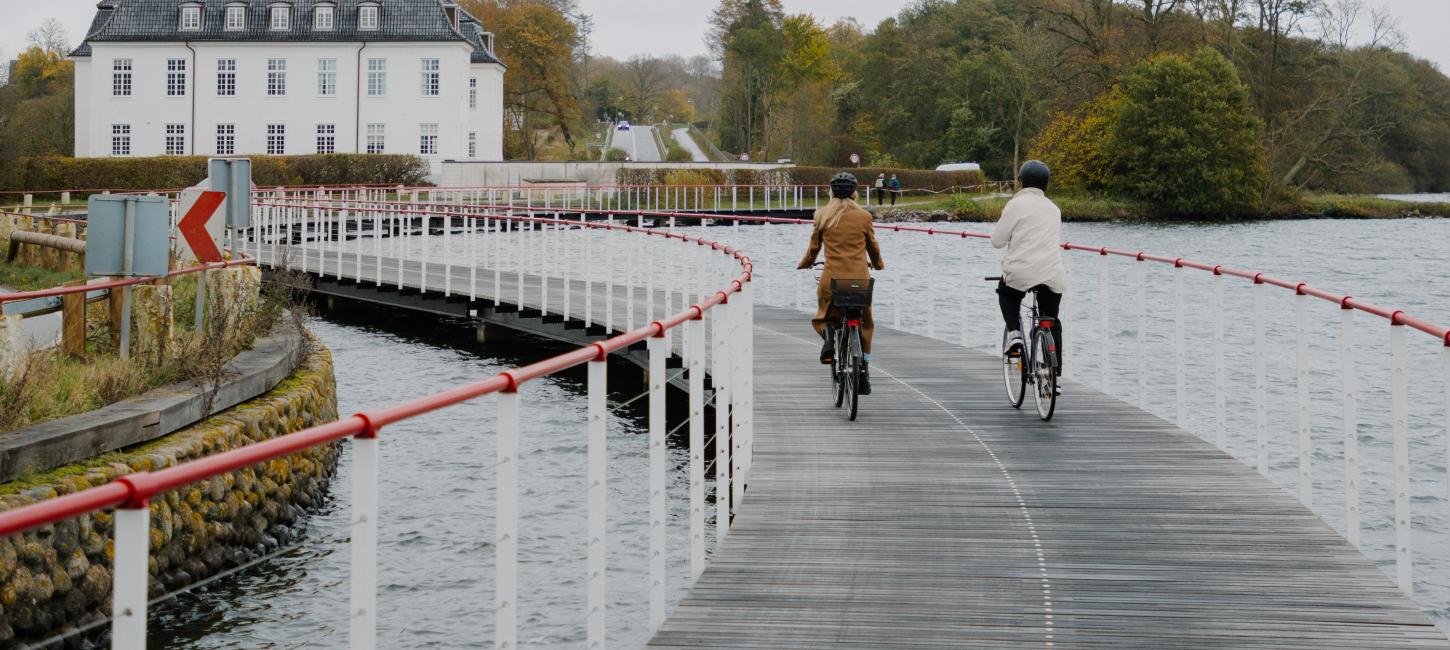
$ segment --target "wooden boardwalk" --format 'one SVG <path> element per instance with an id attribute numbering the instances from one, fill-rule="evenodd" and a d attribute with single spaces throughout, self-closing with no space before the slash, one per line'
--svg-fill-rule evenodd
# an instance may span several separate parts
<path id="1" fill-rule="evenodd" d="M 1379 569 L 1285 491 L 1209 444 L 1119 400 L 1069 382 L 1052 423 L 1005 405 L 999 360 L 949 344 L 878 327 L 872 388 L 858 421 L 851 424 L 828 400 L 828 375 L 814 360 L 820 346 L 801 313 L 761 307 L 756 312 L 757 425 L 752 480 L 728 537 L 697 584 L 650 644 L 662 648 L 1266 647 L 1295 648 L 1450 647 L 1444 635 Z"/>
<path id="2" fill-rule="evenodd" d="M 1052 423 L 1005 405 L 998 359 L 948 343 L 877 327 L 872 396 L 862 398 L 861 418 L 852 424 L 830 403 L 827 371 L 815 362 L 819 344 L 803 313 L 756 305 L 756 441 L 751 483 L 728 536 L 703 575 L 650 644 L 660 648 L 970 648 L 1035 647 L 1142 648 L 1450 648 L 1450 642 L 1389 578 L 1291 495 L 1211 445 L 1157 417 L 1079 384 L 1068 383 Z M 579 310 L 583 283 L 555 281 L 549 303 L 557 313 L 567 289 Z M 346 252 L 323 262 L 328 276 L 350 276 L 358 260 Z M 423 311 L 468 317 L 468 300 L 417 305 Z M 568 341 L 603 334 L 560 327 L 535 332 Z M 613 307 L 620 324 L 628 316 L 628 293 L 619 288 Z M 492 301 L 492 271 L 478 280 L 479 301 Z M 390 286 L 396 281 L 397 261 L 384 258 L 381 279 Z M 454 292 L 468 293 L 466 269 L 454 267 Z M 499 286 L 505 303 L 517 295 L 517 285 L 506 275 Z M 404 287 L 420 286 L 419 268 L 404 268 Z M 430 292 L 442 290 L 442 267 L 429 271 Z M 538 278 L 529 276 L 525 296 L 536 298 Z M 597 319 L 606 303 L 595 297 Z M 519 317 L 479 313 L 484 319 Z"/>

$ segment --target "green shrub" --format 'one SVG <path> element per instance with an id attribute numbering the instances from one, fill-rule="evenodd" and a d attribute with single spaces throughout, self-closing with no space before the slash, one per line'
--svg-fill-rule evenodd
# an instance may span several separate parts
<path id="1" fill-rule="evenodd" d="M 629 156 L 627 152 L 621 149 L 615 148 L 608 149 L 606 156 L 606 160 L 614 162 L 622 162 L 627 160 Z"/>
<path id="2" fill-rule="evenodd" d="M 207 176 L 207 157 L 95 158 L 75 158 L 48 156 L 16 159 L 0 170 L 0 190 L 37 192 L 65 190 L 135 190 L 178 189 L 196 184 Z M 324 154 L 301 156 L 252 156 L 253 180 L 258 186 L 348 184 L 406 185 L 414 186 L 427 184 L 429 165 L 419 157 L 406 155 Z"/>

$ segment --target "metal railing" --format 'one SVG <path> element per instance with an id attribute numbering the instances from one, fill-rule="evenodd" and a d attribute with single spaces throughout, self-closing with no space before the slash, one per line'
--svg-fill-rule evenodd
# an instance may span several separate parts
<path id="1" fill-rule="evenodd" d="M 470 237 L 475 250 L 491 250 L 495 288 L 508 276 L 517 281 L 516 303 L 560 311 L 575 320 L 621 333 L 556 357 L 426 397 L 375 410 L 171 468 L 125 475 L 106 485 L 0 513 L 0 535 L 10 535 L 102 509 L 115 508 L 112 645 L 123 648 L 143 648 L 146 635 L 150 498 L 163 492 L 323 444 L 352 438 L 350 643 L 355 648 L 376 647 L 379 432 L 391 424 L 488 395 L 497 395 L 497 419 L 494 613 L 498 648 L 518 647 L 519 549 L 519 417 L 527 382 L 587 365 L 587 499 L 586 626 L 589 647 L 604 647 L 606 610 L 606 360 L 614 353 L 645 342 L 648 357 L 649 513 L 649 630 L 657 629 L 665 617 L 666 437 L 666 359 L 677 349 L 685 361 L 688 403 L 690 535 L 689 572 L 698 577 L 706 563 L 706 453 L 714 442 L 716 538 L 724 540 L 732 511 L 742 500 L 753 446 L 752 263 L 742 251 L 698 236 L 615 223 L 590 223 L 475 212 L 443 212 L 422 205 L 413 211 L 395 207 L 367 210 L 351 208 L 349 214 L 368 214 L 372 221 L 371 237 L 356 236 L 358 257 L 351 269 L 333 264 L 332 275 L 359 268 L 369 245 L 378 253 L 385 237 L 415 238 L 417 217 L 448 223 L 442 232 Z M 361 231 L 307 206 L 258 197 L 249 244 L 263 261 L 321 274 L 326 268 L 328 247 L 342 245 Z M 608 263 L 607 273 L 594 268 L 550 297 L 549 262 L 573 252 Z M 416 286 L 404 270 L 417 256 L 398 246 L 398 277 L 359 274 L 355 279 L 428 290 L 429 261 L 419 259 Z M 710 365 L 716 428 L 712 442 L 705 438 L 706 362 Z M 657 269 L 644 260 L 653 259 L 672 273 L 652 272 L 641 288 L 641 269 Z M 594 310 L 596 288 L 604 290 L 602 314 Z M 455 265 L 448 265 L 444 288 L 450 292 Z M 647 289 L 642 306 L 636 309 L 636 288 Z M 469 286 L 477 299 L 477 263 Z M 683 329 L 683 340 L 675 349 L 672 333 Z M 624 315 L 617 314 L 616 298 L 626 301 Z M 654 251 L 668 247 L 671 263 Z M 383 267 L 381 253 L 372 259 L 375 270 Z"/>

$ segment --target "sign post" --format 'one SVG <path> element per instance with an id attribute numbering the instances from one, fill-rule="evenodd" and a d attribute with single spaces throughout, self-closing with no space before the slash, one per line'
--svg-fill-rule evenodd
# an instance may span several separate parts
<path id="1" fill-rule="evenodd" d="M 88 199 L 88 223 L 87 252 L 85 259 L 87 276 L 152 277 L 164 276 L 168 273 L 169 241 L 169 205 L 165 197 L 155 195 L 93 196 Z M 124 360 L 130 357 L 131 309 L 131 286 L 122 287 L 119 353 Z"/>
<path id="2" fill-rule="evenodd" d="M 230 239 L 229 248 L 234 255 L 238 252 L 238 244 L 243 238 L 239 236 L 240 231 L 251 228 L 251 196 L 252 184 L 251 161 L 246 158 L 214 158 L 209 161 L 210 189 L 223 193 L 227 199 L 225 225 Z"/>

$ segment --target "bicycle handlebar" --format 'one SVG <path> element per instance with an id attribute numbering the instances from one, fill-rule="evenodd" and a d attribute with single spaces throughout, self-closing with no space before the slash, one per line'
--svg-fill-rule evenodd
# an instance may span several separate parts
<path id="1" fill-rule="evenodd" d="M 991 277 L 987 277 L 983 279 L 986 281 L 991 282 L 999 282 L 1004 279 L 1000 276 L 995 276 Z"/>

